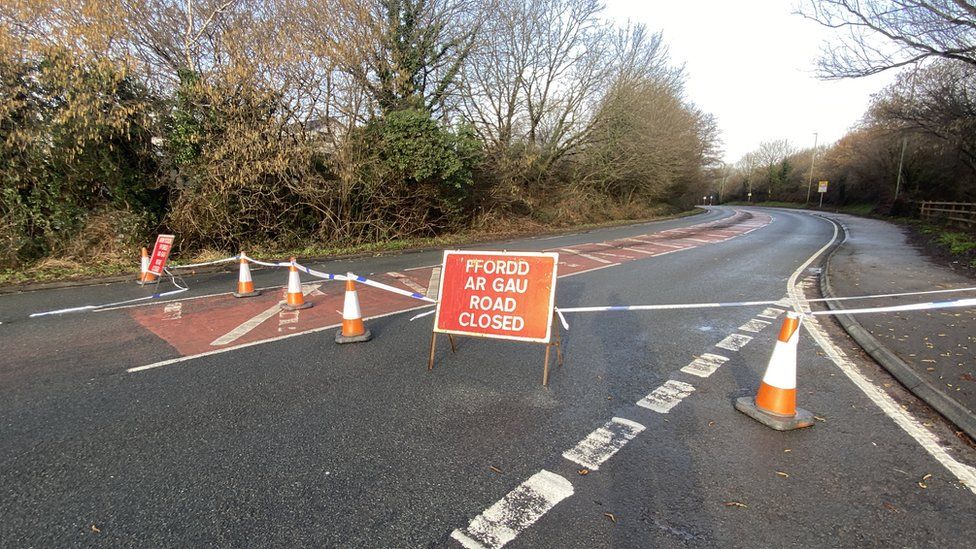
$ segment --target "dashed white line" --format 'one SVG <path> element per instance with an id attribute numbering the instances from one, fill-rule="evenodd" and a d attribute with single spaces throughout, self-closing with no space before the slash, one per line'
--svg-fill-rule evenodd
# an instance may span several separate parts
<path id="1" fill-rule="evenodd" d="M 770 322 L 765 321 L 757 319 L 752 319 L 738 328 L 741 332 L 742 331 L 753 333 L 758 333 L 771 324 Z"/>
<path id="2" fill-rule="evenodd" d="M 562 454 L 564 458 L 594 471 L 598 469 L 601 464 L 611 457 L 646 427 L 636 422 L 622 418 L 614 417 L 608 423 L 592 432 L 572 449 L 568 450 Z"/>
<path id="3" fill-rule="evenodd" d="M 468 549 L 499 548 L 511 541 L 522 531 L 533 524 L 543 515 L 561 501 L 574 493 L 573 486 L 568 480 L 561 476 L 546 470 L 541 470 L 514 489 L 501 499 L 472 520 L 466 528 L 454 530 L 450 536 Z"/>
<path id="4" fill-rule="evenodd" d="M 689 364 L 679 370 L 685 373 L 697 376 L 702 378 L 706 378 L 713 374 L 719 367 L 729 360 L 727 357 L 710 353 L 704 353 Z"/>
<path id="5" fill-rule="evenodd" d="M 660 413 L 667 413 L 682 400 L 694 391 L 694 387 L 690 384 L 674 380 L 668 380 L 665 384 L 657 388 L 645 397 L 636 403 L 639 406 Z"/>
<path id="6" fill-rule="evenodd" d="M 740 334 L 731 334 L 715 345 L 717 347 L 732 351 L 738 351 L 751 341 L 752 337 Z"/>
<path id="7" fill-rule="evenodd" d="M 773 308 L 766 308 L 760 313 L 756 316 L 763 318 L 771 319 L 773 320 L 778 318 L 784 311 L 783 309 Z"/>

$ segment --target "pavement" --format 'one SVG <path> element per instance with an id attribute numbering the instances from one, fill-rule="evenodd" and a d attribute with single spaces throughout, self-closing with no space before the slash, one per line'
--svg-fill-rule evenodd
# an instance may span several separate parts
<path id="1" fill-rule="evenodd" d="M 971 438 L 976 439 L 976 308 L 953 308 L 939 310 L 857 315 L 845 315 L 839 318 L 843 326 L 861 346 L 904 385 L 955 424 Z M 825 216 L 842 223 L 848 237 L 831 257 L 823 283 L 825 297 L 891 294 L 976 287 L 976 280 L 935 262 L 909 241 L 907 230 L 901 226 L 883 221 L 839 214 Z M 974 297 L 976 290 L 962 293 L 948 293 L 838 302 L 831 306 L 839 310 L 859 307 L 874 307 Z"/>
<path id="2" fill-rule="evenodd" d="M 816 416 L 814 427 L 785 433 L 772 430 L 733 409 L 734 399 L 756 393 L 788 304 L 783 298 L 818 297 L 820 251 L 835 243 L 836 224 L 806 212 L 717 207 L 692 218 L 486 244 L 484 250 L 559 250 L 561 264 L 555 299 L 560 307 L 772 300 L 758 307 L 569 314 L 563 341 L 566 363 L 552 371 L 548 388 L 541 385 L 542 345 L 458 337 L 457 353 L 439 345 L 434 370 L 427 372 L 432 317 L 410 321 L 417 303 L 359 288 L 372 342 L 340 346 L 332 342 L 343 285 L 304 278 L 313 308 L 295 314 L 275 309 L 285 274 L 276 268 L 253 272 L 264 298 L 233 299 L 234 273 L 209 273 L 184 277 L 191 290 L 167 300 L 108 310 L 27 319 L 30 312 L 116 301 L 152 292 L 129 282 L 0 296 L 0 541 L 0 547 L 292 546 L 297 547 L 865 547 L 968 547 L 976 536 L 976 449 L 960 442 L 946 423 L 880 368 L 830 318 L 805 319 L 797 353 L 798 403 Z M 407 288 L 432 284 L 436 251 L 310 264 L 329 273 L 353 272 Z"/>

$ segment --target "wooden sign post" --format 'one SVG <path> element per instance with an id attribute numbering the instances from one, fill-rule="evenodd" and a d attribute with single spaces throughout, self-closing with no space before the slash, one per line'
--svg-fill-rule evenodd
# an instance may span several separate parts
<path id="1" fill-rule="evenodd" d="M 558 364 L 563 364 L 558 327 L 554 330 L 553 316 L 558 257 L 557 253 L 519 252 L 445 251 L 442 265 L 438 300 L 432 337 L 428 369 L 433 369 L 437 333 L 447 333 L 451 341 L 452 351 L 456 349 L 452 336 L 460 335 L 546 344 L 543 385 L 547 385 L 550 351 L 552 346 L 556 347 Z"/>

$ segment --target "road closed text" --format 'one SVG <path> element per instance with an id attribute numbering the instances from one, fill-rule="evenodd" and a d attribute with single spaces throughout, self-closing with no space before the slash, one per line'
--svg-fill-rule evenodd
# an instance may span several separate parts
<path id="1" fill-rule="evenodd" d="M 548 338 L 555 278 L 556 254 L 511 254 L 476 252 L 446 252 L 441 278 L 442 284 L 435 331 L 521 340 L 542 341 Z"/>

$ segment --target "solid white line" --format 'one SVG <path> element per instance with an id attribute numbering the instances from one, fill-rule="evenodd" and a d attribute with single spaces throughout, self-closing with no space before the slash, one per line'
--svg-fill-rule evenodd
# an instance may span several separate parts
<path id="1" fill-rule="evenodd" d="M 738 328 L 739 330 L 752 333 L 758 333 L 771 324 L 770 322 L 765 321 L 757 319 L 750 319 L 747 323 L 743 325 Z"/>
<path id="2" fill-rule="evenodd" d="M 442 265 L 438 264 L 434 264 L 436 265 L 431 265 L 416 267 L 408 268 L 402 270 L 406 271 L 410 271 L 423 269 L 430 268 L 439 267 Z"/>
<path id="3" fill-rule="evenodd" d="M 196 354 L 179 357 L 142 366 L 130 368 L 125 371 L 128 373 L 134 373 L 204 357 L 262 344 L 286 339 L 336 328 L 341 326 L 341 323 L 316 328 L 301 332 L 288 334 L 246 343 Z M 430 304 L 368 317 L 363 320 L 369 320 L 381 318 L 425 308 L 429 307 Z"/>
<path id="4" fill-rule="evenodd" d="M 694 391 L 694 387 L 690 384 L 674 380 L 668 380 L 665 384 L 657 388 L 645 397 L 636 403 L 638 406 L 652 410 L 661 413 L 667 413 L 682 400 Z"/>
<path id="5" fill-rule="evenodd" d="M 466 528 L 454 530 L 450 536 L 468 549 L 485 548 L 492 549 L 499 548 L 511 541 L 522 531 L 529 527 L 548 511 L 561 501 L 574 493 L 573 486 L 568 480 L 561 476 L 546 470 L 541 470 L 514 489 L 501 499 L 472 520 Z"/>
<path id="6" fill-rule="evenodd" d="M 841 349 L 835 345 L 824 331 L 816 317 L 807 317 L 801 324 L 824 351 L 827 357 L 877 406 L 926 451 L 956 477 L 965 486 L 976 495 L 976 468 L 955 459 L 940 442 L 935 434 L 922 426 L 920 422 L 900 405 L 882 389 L 867 379 Z M 809 305 L 801 288 L 797 284 L 797 279 L 811 263 L 832 245 L 837 238 L 838 228 L 833 222 L 834 234 L 830 241 L 814 254 L 793 273 L 788 282 L 788 291 L 791 298 L 800 305 L 801 310 L 809 311 Z"/>
<path id="7" fill-rule="evenodd" d="M 752 337 L 739 334 L 731 334 L 717 344 L 715 346 L 732 351 L 739 351 L 751 341 Z"/>
<path id="8" fill-rule="evenodd" d="M 713 374 L 719 367 L 729 360 L 728 357 L 709 353 L 704 353 L 679 371 L 703 378 L 706 378 Z"/>
<path id="9" fill-rule="evenodd" d="M 622 418 L 614 417 L 608 423 L 592 432 L 572 449 L 568 450 L 562 454 L 564 458 L 594 471 L 599 469 L 599 465 L 611 457 L 646 427 L 636 422 Z"/>
<path id="10" fill-rule="evenodd" d="M 248 333 L 265 321 L 279 313 L 282 309 L 282 302 L 279 301 L 273 306 L 265 311 L 258 314 L 235 328 L 230 332 L 214 340 L 210 345 L 213 346 L 219 346 L 226 345 L 235 341 Z M 302 286 L 303 295 L 307 296 L 311 292 L 319 288 L 322 284 L 317 284 L 308 287 Z"/>

